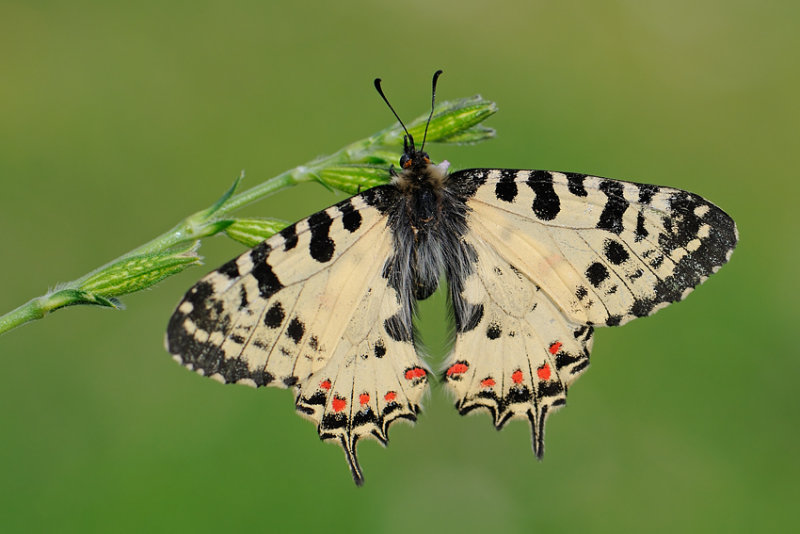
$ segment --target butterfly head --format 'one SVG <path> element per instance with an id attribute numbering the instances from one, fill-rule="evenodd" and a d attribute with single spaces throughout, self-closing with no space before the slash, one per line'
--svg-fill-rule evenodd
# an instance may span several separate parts
<path id="1" fill-rule="evenodd" d="M 399 163 L 400 167 L 403 171 L 420 172 L 427 166 L 432 164 L 431 160 L 428 154 L 421 150 L 416 150 L 413 139 L 409 134 L 404 137 L 404 152 L 400 158 Z"/>
<path id="2" fill-rule="evenodd" d="M 413 150 L 406 150 L 400 159 L 400 166 L 402 170 L 394 174 L 393 183 L 402 190 L 409 191 L 417 190 L 425 184 L 429 185 L 435 190 L 440 189 L 444 184 L 447 178 L 447 174 L 448 162 L 443 162 L 438 165 L 434 164 L 426 152 Z"/>

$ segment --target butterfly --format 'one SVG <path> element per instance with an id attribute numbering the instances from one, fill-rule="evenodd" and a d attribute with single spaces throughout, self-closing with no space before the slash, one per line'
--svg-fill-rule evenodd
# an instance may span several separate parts
<path id="1" fill-rule="evenodd" d="M 470 169 L 449 173 L 447 164 L 434 164 L 424 150 L 425 138 L 419 149 L 383 93 L 378 78 L 374 85 L 405 131 L 404 150 L 397 169 L 390 169 L 391 183 L 369 189 L 299 221 L 205 276 L 187 292 L 167 324 L 166 349 L 185 367 L 222 382 L 293 389 L 297 412 L 315 422 L 321 439 L 340 443 L 355 483 L 361 485 L 364 479 L 356 454 L 356 442 L 368 437 L 387 445 L 389 425 L 398 420 L 416 421 L 424 391 L 435 373 L 421 360 L 412 323 L 416 302 L 432 295 L 444 274 L 455 327 L 455 343 L 439 377 L 454 394 L 460 414 L 486 408 L 498 430 L 514 418 L 530 422 L 533 451 L 541 460 L 544 450 L 544 425 L 549 414 L 565 403 L 568 388 L 588 366 L 595 326 L 619 326 L 680 300 L 728 261 L 739 237 L 734 221 L 723 211 L 700 196 L 677 189 L 622 181 L 577 173 L 510 169 Z M 433 76 L 432 102 L 440 73 Z"/>

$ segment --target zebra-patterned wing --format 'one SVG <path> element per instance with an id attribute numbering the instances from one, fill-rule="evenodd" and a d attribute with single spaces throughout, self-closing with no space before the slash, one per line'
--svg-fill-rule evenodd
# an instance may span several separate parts
<path id="1" fill-rule="evenodd" d="M 386 444 L 388 425 L 399 418 L 415 420 L 428 376 L 416 354 L 412 341 L 410 296 L 400 295 L 387 279 L 385 268 L 393 253 L 393 241 L 384 211 L 394 200 L 395 189 L 379 186 L 304 219 L 207 275 L 186 293 L 169 322 L 166 340 L 167 349 L 182 365 L 222 382 L 295 389 L 297 411 L 316 422 L 321 439 L 337 441 L 343 448 L 355 482 L 361 484 L 363 479 L 356 455 L 356 441 L 370 436 Z"/>
<path id="2" fill-rule="evenodd" d="M 443 377 L 457 395 L 456 407 L 463 413 L 482 406 L 492 411 L 497 428 L 513 417 L 524 417 L 531 421 L 534 451 L 539 457 L 543 452 L 543 424 L 549 410 L 564 403 L 568 386 L 588 364 L 593 325 L 614 326 L 648 314 L 684 297 L 729 259 L 738 238 L 734 221 L 720 209 L 697 195 L 680 190 L 576 174 L 544 171 L 474 169 L 451 174 L 451 191 L 468 206 L 466 245 L 474 251 L 472 264 L 450 283 L 457 330 L 456 343 Z"/>
<path id="3" fill-rule="evenodd" d="M 638 317 L 650 315 L 668 304 L 682 299 L 729 259 L 738 238 L 734 221 L 721 209 L 697 195 L 681 190 L 570 173 L 518 170 L 474 170 L 455 173 L 450 179 L 471 183 L 474 188 L 466 203 L 471 210 L 468 223 L 471 229 L 493 245 L 498 254 L 543 289 L 570 321 L 579 324 L 617 326 Z"/>

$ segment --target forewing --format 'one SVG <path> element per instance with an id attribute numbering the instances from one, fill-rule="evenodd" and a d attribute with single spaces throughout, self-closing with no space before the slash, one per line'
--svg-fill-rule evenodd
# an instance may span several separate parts
<path id="1" fill-rule="evenodd" d="M 392 253 L 393 242 L 384 209 L 392 202 L 393 189 L 381 186 L 358 195 L 299 222 L 207 275 L 189 290 L 171 318 L 167 333 L 167 348 L 184 366 L 223 382 L 295 389 L 297 410 L 315 422 L 321 439 L 336 440 L 343 448 L 356 483 L 364 481 L 356 457 L 356 442 L 363 437 L 373 437 L 386 444 L 388 424 L 399 418 L 414 420 L 428 377 L 411 343 L 410 301 L 391 287 L 384 276 L 384 268 Z M 387 320 L 391 323 L 394 336 L 387 333 Z"/>
<path id="2" fill-rule="evenodd" d="M 449 179 L 461 184 L 470 212 L 469 225 L 494 246 L 498 254 L 545 291 L 557 307 L 574 324 L 619 326 L 637 317 L 649 315 L 668 304 L 682 299 L 729 259 L 738 237 L 734 221 L 718 207 L 697 195 L 677 189 L 614 180 L 578 174 L 545 171 L 491 170 L 480 169 L 454 173 Z"/>

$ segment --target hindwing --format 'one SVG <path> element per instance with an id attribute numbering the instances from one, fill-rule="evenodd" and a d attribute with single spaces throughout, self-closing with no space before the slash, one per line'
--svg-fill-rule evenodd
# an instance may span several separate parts
<path id="1" fill-rule="evenodd" d="M 462 328 L 458 334 L 454 349 L 447 362 L 443 377 L 457 397 L 456 407 L 463 415 L 477 408 L 487 408 L 491 413 L 498 430 L 512 418 L 526 418 L 531 422 L 533 448 L 537 456 L 541 458 L 544 448 L 544 423 L 548 414 L 565 403 L 567 388 L 588 365 L 593 333 L 592 327 L 572 322 L 565 317 L 542 288 L 522 274 L 517 268 L 499 255 L 492 246 L 483 239 L 476 227 L 464 238 L 475 253 L 474 271 L 465 279 L 463 291 L 455 297 L 481 309 L 481 316 L 473 328 Z"/>

